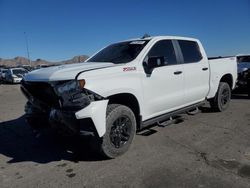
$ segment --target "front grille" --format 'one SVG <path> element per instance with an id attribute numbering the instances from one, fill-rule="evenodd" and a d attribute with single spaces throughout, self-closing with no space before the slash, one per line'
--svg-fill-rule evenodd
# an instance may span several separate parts
<path id="1" fill-rule="evenodd" d="M 31 98 L 31 97 L 38 100 L 43 103 L 47 105 L 47 106 L 54 107 L 56 108 L 60 106 L 59 103 L 59 99 L 54 90 L 50 84 L 45 82 L 30 82 L 22 81 L 21 84 L 21 89 L 25 95 L 29 98 Z"/>

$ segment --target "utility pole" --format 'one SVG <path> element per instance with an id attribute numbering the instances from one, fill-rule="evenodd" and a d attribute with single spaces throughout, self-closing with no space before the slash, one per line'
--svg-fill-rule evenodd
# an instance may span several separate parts
<path id="1" fill-rule="evenodd" d="M 29 52 L 28 39 L 26 32 L 24 32 L 24 34 L 26 45 L 27 55 L 29 62 L 29 63 L 31 67 L 31 62 Z"/>

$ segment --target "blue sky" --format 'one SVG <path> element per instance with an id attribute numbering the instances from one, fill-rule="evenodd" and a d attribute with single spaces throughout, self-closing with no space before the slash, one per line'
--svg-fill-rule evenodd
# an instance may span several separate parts
<path id="1" fill-rule="evenodd" d="M 30 51 L 30 55 L 33 60 L 40 58 L 52 61 L 56 61 L 68 59 L 76 55 L 85 54 L 90 55 L 102 47 L 114 42 L 131 38 L 140 37 L 145 33 L 152 35 L 173 35 L 188 36 L 199 38 L 203 43 L 209 56 L 226 55 L 233 55 L 239 53 L 250 53 L 250 0 L 208 0 L 204 1 L 198 0 L 155 0 L 151 1 L 143 0 L 106 0 L 99 1 L 93 0 L 89 1 L 63 0 L 0 0 L 0 58 L 12 58 L 16 56 L 27 56 L 25 44 L 24 32 L 27 32 Z"/>

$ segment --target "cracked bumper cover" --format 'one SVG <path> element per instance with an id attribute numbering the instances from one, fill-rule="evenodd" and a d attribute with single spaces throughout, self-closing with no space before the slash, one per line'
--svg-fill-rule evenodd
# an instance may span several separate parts
<path id="1" fill-rule="evenodd" d="M 105 134 L 106 130 L 106 112 L 108 101 L 109 100 L 98 100 L 100 101 L 95 101 L 91 102 L 88 106 L 75 113 L 76 119 L 78 119 L 91 118 L 93 122 L 99 136 L 100 137 L 101 137 Z"/>
<path id="2" fill-rule="evenodd" d="M 27 82 L 23 81 L 21 85 L 21 89 L 24 94 L 33 106 L 37 107 L 41 111 L 45 111 L 48 116 L 49 121 L 53 127 L 57 127 L 59 128 L 63 127 L 67 127 L 71 130 L 72 129 L 75 134 L 78 130 L 77 126 L 78 122 L 74 120 L 91 119 L 100 138 L 105 134 L 106 130 L 106 112 L 108 101 L 107 99 L 91 91 L 87 90 L 75 90 L 68 92 L 63 93 L 59 96 L 55 92 L 55 90 L 50 83 L 38 82 Z M 40 113 L 32 113 L 31 116 L 40 115 Z"/>

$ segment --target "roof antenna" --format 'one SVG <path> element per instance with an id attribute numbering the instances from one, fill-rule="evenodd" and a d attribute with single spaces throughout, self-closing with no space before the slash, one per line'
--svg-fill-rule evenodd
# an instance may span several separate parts
<path id="1" fill-rule="evenodd" d="M 146 33 L 145 33 L 142 38 L 143 39 L 150 37 L 150 35 Z"/>

